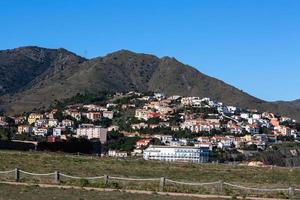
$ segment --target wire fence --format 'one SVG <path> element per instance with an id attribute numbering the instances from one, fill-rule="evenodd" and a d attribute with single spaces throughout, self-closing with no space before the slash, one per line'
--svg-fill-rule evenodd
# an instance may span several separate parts
<path id="1" fill-rule="evenodd" d="M 300 192 L 300 188 L 289 187 L 287 188 L 261 188 L 249 187 L 221 181 L 200 183 L 196 182 L 185 182 L 168 179 L 164 177 L 156 178 L 138 178 L 120 177 L 104 175 L 103 176 L 87 177 L 76 176 L 70 175 L 56 171 L 51 173 L 37 173 L 29 172 L 16 168 L 16 169 L 4 171 L 0 171 L 0 175 L 7 174 L 13 174 L 17 183 L 21 178 L 21 174 L 32 176 L 53 176 L 52 181 L 53 179 L 56 183 L 60 183 L 60 177 L 71 179 L 80 180 L 93 180 L 102 179 L 104 184 L 107 184 L 109 180 L 126 181 L 130 181 L 153 182 L 158 182 L 161 189 L 165 187 L 167 183 L 178 185 L 191 186 L 215 186 L 219 192 L 223 192 L 223 188 L 226 186 L 231 188 L 245 191 L 258 192 L 286 192 L 290 196 L 294 196 L 296 192 Z"/>

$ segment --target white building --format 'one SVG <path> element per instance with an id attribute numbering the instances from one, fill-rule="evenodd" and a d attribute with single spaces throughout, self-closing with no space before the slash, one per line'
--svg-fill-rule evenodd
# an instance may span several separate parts
<path id="1" fill-rule="evenodd" d="M 60 136 L 61 136 L 63 131 L 65 131 L 65 128 L 63 127 L 55 127 L 57 128 L 53 128 L 53 136 L 57 136 L 55 137 Z"/>
<path id="2" fill-rule="evenodd" d="M 242 113 L 241 112 L 240 117 L 244 119 L 249 119 L 250 118 L 250 114 L 248 113 Z"/>
<path id="3" fill-rule="evenodd" d="M 40 127 L 48 125 L 48 120 L 46 119 L 37 119 L 35 122 L 35 126 L 38 127 Z"/>
<path id="4" fill-rule="evenodd" d="M 19 125 L 18 128 L 18 133 L 17 131 L 18 134 L 27 133 L 31 133 L 32 131 L 32 127 L 28 125 Z"/>
<path id="5" fill-rule="evenodd" d="M 111 157 L 122 157 L 120 158 L 124 157 L 127 157 L 128 155 L 128 153 L 124 151 L 110 150 L 108 152 L 108 156 Z"/>
<path id="6" fill-rule="evenodd" d="M 113 119 L 114 113 L 113 111 L 103 111 L 103 117 L 111 119 Z"/>
<path id="7" fill-rule="evenodd" d="M 181 100 L 181 104 L 184 106 L 200 107 L 202 106 L 202 101 L 203 103 L 202 99 L 199 98 L 201 97 L 183 97 Z"/>
<path id="8" fill-rule="evenodd" d="M 71 120 L 67 119 L 63 120 L 62 121 L 62 125 L 66 127 L 72 127 L 74 124 L 75 123 Z"/>
<path id="9" fill-rule="evenodd" d="M 36 135 L 42 136 L 46 136 L 48 132 L 48 129 L 46 128 L 40 128 L 34 127 L 33 129 L 33 133 Z"/>
<path id="10" fill-rule="evenodd" d="M 208 162 L 209 158 L 209 148 L 196 147 L 188 146 L 178 146 L 174 147 L 166 146 L 162 146 L 150 145 L 145 151 L 144 149 L 143 158 L 146 160 L 155 160 L 166 161 L 173 162 L 171 161 L 184 162 L 194 162 L 198 163 L 203 162 Z"/>
<path id="11" fill-rule="evenodd" d="M 56 119 L 49 119 L 48 124 L 49 127 L 56 127 L 58 124 L 58 120 Z"/>
<path id="12" fill-rule="evenodd" d="M 78 137 L 87 137 L 89 139 L 99 139 L 102 144 L 107 142 L 107 129 L 99 126 L 87 125 L 81 125 L 76 131 Z"/>
<path id="13" fill-rule="evenodd" d="M 246 131 L 253 135 L 258 134 L 259 134 L 259 132 L 260 128 L 255 124 L 250 124 L 252 125 L 248 125 L 245 127 Z"/>
<path id="14" fill-rule="evenodd" d="M 154 135 L 153 138 L 155 138 L 159 139 L 162 143 L 167 144 L 165 143 L 169 143 L 173 140 L 173 136 L 171 135 Z"/>
<path id="15" fill-rule="evenodd" d="M 192 120 L 188 120 L 184 121 L 181 125 L 181 129 L 188 129 L 192 132 L 197 132 L 195 133 L 204 132 L 209 132 L 213 129 L 218 130 L 220 129 L 220 124 L 219 120 L 207 120 L 199 119 L 196 119 Z"/>
<path id="16" fill-rule="evenodd" d="M 100 120 L 102 116 L 101 112 L 87 112 L 89 113 L 85 113 L 86 117 L 91 120 L 94 121 Z"/>
<path id="17" fill-rule="evenodd" d="M 252 118 L 257 120 L 261 119 L 262 115 L 261 117 L 261 114 L 254 114 L 253 113 Z"/>

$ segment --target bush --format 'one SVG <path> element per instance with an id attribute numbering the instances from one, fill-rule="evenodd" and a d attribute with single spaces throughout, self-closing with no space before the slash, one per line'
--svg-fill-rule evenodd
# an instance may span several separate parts
<path id="1" fill-rule="evenodd" d="M 85 179 L 80 179 L 79 183 L 81 187 L 86 187 L 90 185 L 89 181 Z"/>

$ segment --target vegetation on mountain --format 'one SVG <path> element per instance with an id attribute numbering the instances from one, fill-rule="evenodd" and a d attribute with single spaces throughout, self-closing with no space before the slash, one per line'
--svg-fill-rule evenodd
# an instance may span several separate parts
<path id="1" fill-rule="evenodd" d="M 64 49 L 48 49 L 36 47 L 23 47 L 15 49 L 0 51 L 0 93 L 1 97 L 0 108 L 10 113 L 29 111 L 35 108 L 46 108 L 55 102 L 59 105 L 65 99 L 76 102 L 76 99 L 85 98 L 89 99 L 88 101 L 100 101 L 103 99 L 90 99 L 89 94 L 96 94 L 100 92 L 107 91 L 113 92 L 120 91 L 156 91 L 163 92 L 167 95 L 177 95 L 190 96 L 209 97 L 215 100 L 223 102 L 228 105 L 232 105 L 244 108 L 252 108 L 287 115 L 296 119 L 300 119 L 300 110 L 299 101 L 290 102 L 267 102 L 254 97 L 244 92 L 221 81 L 203 74 L 194 68 L 181 63 L 174 58 L 166 57 L 161 58 L 151 55 L 136 53 L 125 50 L 115 52 L 103 57 L 99 57 L 88 60 L 74 54 Z"/>

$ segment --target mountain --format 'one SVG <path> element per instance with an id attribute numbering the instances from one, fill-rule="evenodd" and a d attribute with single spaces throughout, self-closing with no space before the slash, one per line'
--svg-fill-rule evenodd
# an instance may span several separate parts
<path id="1" fill-rule="evenodd" d="M 192 67 L 181 63 L 174 58 L 168 57 L 159 58 L 155 56 L 151 55 L 136 53 L 126 50 L 122 50 L 100 57 L 88 60 L 74 54 L 63 49 L 48 49 L 36 47 L 25 47 L 16 49 L 3 51 L 0 52 L 0 64 L 1 70 L 0 83 L 2 87 L 2 108 L 11 113 L 28 111 L 38 107 L 47 106 L 55 101 L 73 96 L 78 93 L 89 92 L 96 92 L 105 90 L 114 91 L 127 91 L 131 90 L 144 91 L 160 91 L 168 95 L 179 94 L 177 95 L 207 97 L 224 102 L 225 104 L 238 106 L 245 108 L 257 108 L 262 111 L 266 110 L 300 119 L 300 109 L 299 102 L 267 102 L 252 96 L 240 90 L 221 81 L 204 74 Z"/>
<path id="2" fill-rule="evenodd" d="M 70 52 L 64 49 L 49 49 L 34 47 L 25 47 L 9 50 L 0 51 L 0 95 L 17 92 L 29 83 L 39 76 L 48 75 L 55 73 L 60 73 L 67 66 L 77 65 L 79 63 L 84 61 L 85 59 L 81 58 Z"/>

